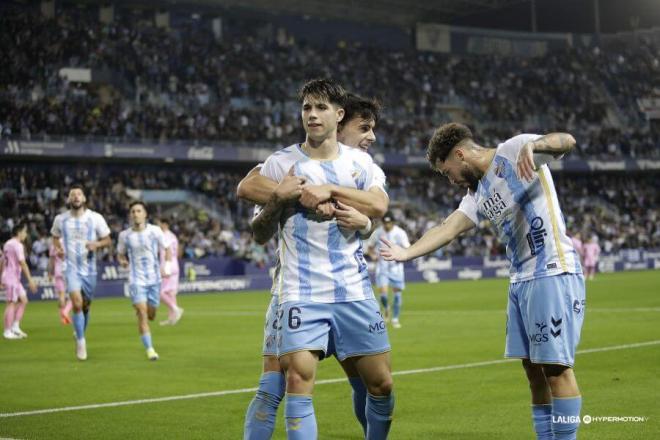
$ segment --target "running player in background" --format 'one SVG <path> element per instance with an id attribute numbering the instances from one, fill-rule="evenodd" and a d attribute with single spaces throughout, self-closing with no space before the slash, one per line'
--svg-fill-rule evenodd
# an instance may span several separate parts
<path id="1" fill-rule="evenodd" d="M 183 315 L 184 309 L 179 307 L 177 303 L 177 297 L 179 281 L 179 268 L 178 255 L 179 243 L 177 237 L 170 229 L 169 219 L 163 218 L 159 220 L 159 225 L 163 232 L 164 238 L 164 248 L 160 250 L 160 263 L 163 270 L 163 275 L 160 290 L 160 298 L 165 303 L 168 308 L 168 319 L 160 322 L 160 325 L 173 325 L 177 324 Z M 171 258 L 168 262 L 166 258 L 167 249 L 169 251 Z"/>
<path id="2" fill-rule="evenodd" d="M 27 338 L 28 335 L 20 328 L 20 322 L 24 314 L 26 306 L 28 302 L 26 291 L 20 281 L 22 272 L 28 282 L 29 288 L 32 293 L 37 293 L 37 287 L 31 275 L 29 267 L 27 266 L 24 249 L 24 243 L 27 237 L 27 224 L 20 222 L 12 228 L 12 238 L 5 243 L 3 247 L 3 266 L 0 270 L 2 273 L 0 280 L 6 291 L 6 305 L 4 315 L 4 330 L 3 335 L 5 339 L 16 339 Z"/>
<path id="3" fill-rule="evenodd" d="M 104 218 L 98 213 L 86 207 L 87 200 L 82 186 L 77 184 L 71 187 L 68 196 L 69 209 L 55 217 L 51 231 L 56 252 L 65 259 L 65 282 L 73 307 L 73 320 L 76 342 L 76 355 L 79 360 L 87 360 L 87 355 L 85 333 L 89 320 L 89 313 L 97 279 L 96 251 L 100 248 L 111 246 L 110 230 Z"/>
<path id="4" fill-rule="evenodd" d="M 67 297 L 66 292 L 63 271 L 64 258 L 58 254 L 57 249 L 53 242 L 58 239 L 51 237 L 49 248 L 49 253 L 48 274 L 53 282 L 55 291 L 58 296 L 59 313 L 62 324 L 67 325 L 71 323 L 70 314 L 72 307 L 72 301 Z"/>
<path id="5" fill-rule="evenodd" d="M 388 260 L 407 261 L 432 252 L 446 245 L 462 233 L 477 226 L 483 220 L 489 220 L 507 249 L 507 257 L 511 261 L 505 357 L 520 358 L 530 384 L 533 422 L 538 439 L 576 439 L 582 401 L 573 370 L 575 351 L 579 342 L 586 304 L 584 282 L 579 258 L 568 236 L 547 162 L 561 157 L 575 147 L 575 141 L 570 134 L 554 133 L 543 136 L 528 134 L 517 135 L 494 148 L 484 148 L 474 142 L 471 131 L 464 125 L 450 122 L 436 130 L 429 144 L 427 156 L 431 166 L 455 185 L 465 188 L 468 192 L 457 209 L 439 225 L 430 229 L 415 243 L 406 249 L 385 240 L 380 252 Z"/>
<path id="6" fill-rule="evenodd" d="M 403 263 L 385 260 L 379 253 L 382 238 L 403 248 L 409 247 L 410 243 L 407 235 L 405 231 L 397 225 L 394 224 L 394 219 L 391 213 L 387 213 L 383 219 L 383 225 L 377 228 L 372 235 L 369 242 L 371 247 L 373 247 L 377 253 L 377 260 L 375 276 L 376 280 L 376 284 L 380 292 L 380 299 L 386 322 L 391 317 L 391 323 L 394 328 L 400 328 L 401 326 L 399 318 L 402 305 L 402 293 L 405 286 L 404 268 Z M 391 315 L 388 305 L 388 292 L 390 286 L 392 288 L 393 296 Z"/>
<path id="7" fill-rule="evenodd" d="M 276 287 L 279 298 L 277 333 L 277 351 L 281 367 L 285 371 L 287 399 L 285 409 L 288 439 L 317 439 L 317 430 L 312 398 L 318 361 L 333 352 L 342 363 L 350 358 L 368 389 L 366 409 L 367 439 L 384 439 L 388 435 L 394 403 L 387 331 L 372 290 L 359 236 L 355 230 L 343 228 L 336 218 L 327 219 L 318 209 L 318 204 L 339 198 L 332 194 L 357 192 L 368 198 L 370 189 L 379 184 L 374 177 L 373 162 L 369 155 L 337 142 L 337 126 L 344 116 L 345 93 L 342 87 L 328 80 L 312 80 L 301 88 L 302 120 L 307 136 L 304 144 L 295 144 L 271 155 L 261 170 L 261 174 L 280 183 L 276 191 L 252 223 L 255 240 L 264 244 L 279 229 L 279 257 L 281 264 Z M 383 185 L 377 191 L 385 192 Z"/>
<path id="8" fill-rule="evenodd" d="M 172 256 L 170 249 L 166 247 L 163 231 L 159 227 L 147 223 L 147 208 L 143 202 L 135 201 L 130 204 L 129 210 L 132 226 L 119 234 L 117 248 L 118 260 L 123 267 L 130 267 L 129 278 L 129 292 L 137 316 L 140 338 L 146 350 L 147 359 L 154 361 L 160 358 L 154 349 L 148 321 L 155 319 L 157 308 L 159 304 L 161 276 L 161 270 L 159 252 L 164 249 L 165 257 L 165 263 L 171 265 Z"/>
<path id="9" fill-rule="evenodd" d="M 587 279 L 592 280 L 594 279 L 600 254 L 601 253 L 601 249 L 598 243 L 598 238 L 596 235 L 592 235 L 588 242 L 583 245 L 584 263 L 586 275 Z"/>
<path id="10" fill-rule="evenodd" d="M 285 383 L 275 348 L 278 302 L 276 284 L 273 282 L 271 301 L 266 314 L 263 351 L 263 371 L 259 384 L 259 389 L 250 404 L 246 415 L 245 430 L 245 440 L 270 439 L 274 428 L 277 409 L 285 393 Z M 376 139 L 374 129 L 380 115 L 380 106 L 377 101 L 349 93 L 344 106 L 345 115 L 338 127 L 338 141 L 350 147 L 357 148 L 367 152 Z M 251 171 L 240 183 L 237 190 L 239 197 L 246 199 L 263 206 L 267 203 L 277 186 L 276 182 L 261 175 L 260 171 L 262 163 Z M 352 360 L 348 359 L 341 363 L 351 386 L 354 412 L 365 433 L 367 428 L 366 413 L 367 390 Z M 332 213 L 333 209 L 338 220 L 344 228 L 362 230 L 369 233 L 374 230 L 369 227 L 370 218 L 348 205 L 344 205 L 338 209 L 326 203 Z M 374 164 L 374 180 L 383 183 L 375 186 L 372 191 L 371 209 L 370 213 L 379 216 L 383 196 L 387 197 L 386 193 L 377 188 L 385 185 L 385 176 L 381 168 Z M 347 204 L 352 204 L 353 200 L 345 200 Z M 261 211 L 257 208 L 255 216 Z M 280 271 L 278 262 L 276 270 Z"/>

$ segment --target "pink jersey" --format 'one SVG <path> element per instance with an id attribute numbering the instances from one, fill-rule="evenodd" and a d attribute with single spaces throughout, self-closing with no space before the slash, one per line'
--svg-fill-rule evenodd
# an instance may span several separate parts
<path id="1" fill-rule="evenodd" d="M 24 248 L 23 244 L 16 238 L 12 238 L 6 242 L 3 248 L 5 261 L 4 270 L 2 274 L 2 284 L 6 286 L 14 286 L 20 284 L 21 270 L 21 262 L 25 262 Z"/>
<path id="2" fill-rule="evenodd" d="M 584 265 L 588 267 L 595 266 L 598 260 L 601 251 L 600 247 L 597 243 L 593 242 L 589 242 L 583 245 L 584 257 Z"/>
<path id="3" fill-rule="evenodd" d="M 582 258 L 584 249 L 583 250 L 583 245 L 582 241 L 574 237 L 570 237 L 573 244 L 573 246 L 578 255 Z"/>
<path id="4" fill-rule="evenodd" d="M 63 277 L 63 265 L 64 261 L 62 257 L 57 255 L 57 251 L 52 241 L 49 247 L 49 256 L 53 261 L 53 277 L 58 278 Z"/>
<path id="5" fill-rule="evenodd" d="M 165 246 L 160 252 L 160 259 L 161 267 L 163 267 L 165 263 L 165 249 L 170 249 L 171 255 L 171 275 L 179 275 L 178 253 L 178 249 L 179 243 L 177 237 L 169 230 L 166 232 L 164 232 L 164 240 Z"/>

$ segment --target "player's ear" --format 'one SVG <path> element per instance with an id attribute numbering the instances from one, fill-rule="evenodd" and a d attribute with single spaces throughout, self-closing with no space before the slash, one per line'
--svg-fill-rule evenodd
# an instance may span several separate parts
<path id="1" fill-rule="evenodd" d="M 336 111 L 337 117 L 337 123 L 341 122 L 343 119 L 345 115 L 345 111 L 343 108 L 339 107 Z"/>

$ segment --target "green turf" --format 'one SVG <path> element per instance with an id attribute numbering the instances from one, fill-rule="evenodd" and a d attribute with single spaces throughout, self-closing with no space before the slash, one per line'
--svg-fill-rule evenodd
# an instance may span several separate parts
<path id="1" fill-rule="evenodd" d="M 128 299 L 100 299 L 94 304 L 88 337 L 88 362 L 75 360 L 71 326 L 60 326 L 54 302 L 34 302 L 29 305 L 22 326 L 30 338 L 19 341 L 0 340 L 0 413 L 7 413 L 255 387 L 259 376 L 263 317 L 269 298 L 264 292 L 186 296 L 179 299 L 186 312 L 178 327 L 152 327 L 154 343 L 162 358 L 156 362 L 147 361 L 137 334 L 135 321 Z M 477 367 L 395 376 L 396 408 L 391 439 L 532 439 L 528 391 L 518 361 Z M 507 281 L 499 279 L 410 285 L 406 292 L 402 320 L 403 328 L 390 331 L 394 371 L 463 364 L 502 359 Z M 192 438 L 241 439 L 244 413 L 253 393 L 246 392 L 221 396 L 5 418 L 0 418 L 0 437 L 28 439 Z M 583 414 L 598 416 L 644 416 L 650 419 L 643 423 L 596 423 L 581 426 L 580 439 L 660 439 L 660 344 L 642 347 L 578 355 L 576 372 L 584 397 Z M 660 340 L 660 272 L 633 272 L 622 274 L 606 274 L 587 284 L 587 313 L 580 350 Z M 360 439 L 358 424 L 353 420 L 349 386 L 343 382 L 318 386 L 315 392 L 315 405 L 321 439 Z M 340 378 L 342 373 L 334 359 L 321 362 L 318 379 Z M 285 438 L 280 412 L 275 438 Z"/>

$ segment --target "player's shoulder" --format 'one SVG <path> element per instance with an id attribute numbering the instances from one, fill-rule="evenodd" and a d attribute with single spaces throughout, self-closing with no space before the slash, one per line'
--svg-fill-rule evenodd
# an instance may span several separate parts
<path id="1" fill-rule="evenodd" d="M 296 143 L 288 146 L 277 151 L 273 153 L 267 158 L 266 162 L 274 162 L 272 161 L 281 162 L 294 162 L 305 156 L 300 149 L 300 144 Z"/>
<path id="2" fill-rule="evenodd" d="M 501 143 L 497 147 L 497 155 L 503 156 L 508 159 L 513 161 L 517 160 L 518 153 L 524 144 L 531 141 L 538 139 L 541 135 L 529 133 L 523 133 L 512 137 Z"/>
<path id="3" fill-rule="evenodd" d="M 373 165 L 373 158 L 367 153 L 358 148 L 353 148 L 341 143 L 339 143 L 341 150 L 341 154 L 352 160 L 361 164 Z"/>

